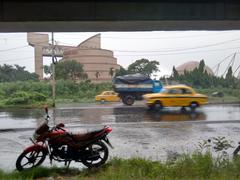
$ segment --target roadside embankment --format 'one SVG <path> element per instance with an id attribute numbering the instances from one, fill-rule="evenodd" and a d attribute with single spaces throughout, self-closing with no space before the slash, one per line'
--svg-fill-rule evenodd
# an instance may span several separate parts
<path id="1" fill-rule="evenodd" d="M 16 171 L 8 173 L 9 172 L 0 171 L 0 179 L 68 179 L 98 179 L 102 180 L 109 179 L 118 179 L 122 180 L 131 179 L 217 179 L 215 180 L 224 179 L 239 179 L 240 173 L 239 174 L 240 163 L 240 159 L 236 159 L 233 161 L 228 158 L 216 159 L 213 158 L 210 153 L 203 154 L 199 153 L 196 153 L 192 155 L 183 155 L 179 157 L 175 160 L 170 160 L 166 162 L 160 162 L 141 159 L 134 158 L 130 159 L 120 159 L 116 158 L 111 160 L 107 164 L 100 168 L 79 170 L 77 169 L 52 168 L 48 168 L 42 167 L 23 172 L 16 172 Z"/>

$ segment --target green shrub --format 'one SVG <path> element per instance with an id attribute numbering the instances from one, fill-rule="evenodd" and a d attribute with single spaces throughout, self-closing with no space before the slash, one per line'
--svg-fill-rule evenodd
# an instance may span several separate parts
<path id="1" fill-rule="evenodd" d="M 47 98 L 44 94 L 36 92 L 33 92 L 29 94 L 29 98 L 33 101 L 37 101 L 35 102 L 41 101 L 39 102 L 43 101 L 46 101 L 47 99 Z"/>
<path id="2" fill-rule="evenodd" d="M 30 97 L 28 93 L 23 91 L 18 91 L 20 92 L 16 92 L 10 96 L 6 102 L 7 105 L 11 105 L 12 104 L 16 105 L 21 104 L 27 104 L 31 101 L 29 101 Z"/>
<path id="3" fill-rule="evenodd" d="M 39 102 L 46 101 L 47 97 L 41 93 L 35 92 L 31 92 L 19 91 L 13 94 L 7 99 L 6 104 L 9 105 L 13 104 L 14 105 L 25 104 L 29 104 L 35 102 Z"/>
<path id="4" fill-rule="evenodd" d="M 29 103 L 29 99 L 27 98 L 21 97 L 18 97 L 14 98 L 9 98 L 6 102 L 7 105 L 13 105 L 28 104 Z"/>

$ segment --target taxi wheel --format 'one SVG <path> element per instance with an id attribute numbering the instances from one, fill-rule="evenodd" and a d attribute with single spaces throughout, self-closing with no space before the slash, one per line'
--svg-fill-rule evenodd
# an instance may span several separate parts
<path id="1" fill-rule="evenodd" d="M 186 108 L 184 106 L 181 108 L 181 112 L 186 112 Z"/>
<path id="2" fill-rule="evenodd" d="M 190 109 L 193 111 L 198 107 L 198 103 L 196 102 L 192 102 L 190 105 Z"/>
<path id="3" fill-rule="evenodd" d="M 163 107 L 161 102 L 160 101 L 156 101 L 154 105 L 154 107 L 156 110 L 160 109 L 160 111 Z"/>
<path id="4" fill-rule="evenodd" d="M 148 105 L 148 110 L 154 110 L 155 106 L 156 105 Z"/>
<path id="5" fill-rule="evenodd" d="M 100 101 L 102 104 L 105 103 L 105 99 L 101 99 L 101 101 Z"/>

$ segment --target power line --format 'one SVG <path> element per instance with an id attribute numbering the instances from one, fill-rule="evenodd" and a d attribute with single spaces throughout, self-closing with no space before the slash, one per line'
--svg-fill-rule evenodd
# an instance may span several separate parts
<path id="1" fill-rule="evenodd" d="M 8 49 L 0 50 L 0 52 L 10 51 L 13 50 L 25 48 L 30 46 L 27 45 L 25 46 L 21 46 Z"/>
<path id="2" fill-rule="evenodd" d="M 170 39 L 187 38 L 196 38 L 204 36 L 204 37 L 209 36 L 222 35 L 230 33 L 230 31 L 225 32 L 216 33 L 208 34 L 198 34 L 186 36 L 172 36 L 158 37 L 160 36 L 156 37 L 123 37 L 123 34 L 121 37 L 117 36 L 111 36 L 113 35 L 108 36 L 103 34 L 101 34 L 101 38 L 118 39 L 159 39 L 157 40 L 162 39 Z M 83 37 L 87 37 L 83 35 L 77 35 L 75 36 L 79 36 L 77 37 L 70 37 L 67 39 L 78 39 L 78 37 L 80 36 Z M 151 35 L 151 34 L 143 33 L 144 36 L 148 36 Z M 150 32 L 153 34 L 156 34 L 156 32 Z M 72 35 L 70 34 L 66 34 L 65 36 L 68 35 Z M 139 35 L 139 33 L 135 33 L 138 35 Z M 161 31 L 160 33 L 162 33 Z"/>
<path id="3" fill-rule="evenodd" d="M 146 54 L 148 53 L 140 54 L 117 54 L 115 53 L 116 56 L 145 56 L 143 55 L 148 56 L 155 56 L 168 55 L 172 55 L 187 54 L 195 53 L 206 52 L 210 52 L 219 51 L 223 51 L 232 49 L 236 49 L 240 48 L 240 47 L 234 47 L 232 48 L 218 49 L 208 50 L 196 51 L 184 52 L 168 53 L 160 53 L 154 52 L 150 53 Z"/>
<path id="4" fill-rule="evenodd" d="M 11 61 L 20 61 L 25 60 L 34 59 L 34 57 L 32 56 L 30 57 L 17 58 L 15 59 L 16 58 L 12 59 L 1 60 L 0 63 L 2 62 Z"/>
<path id="5" fill-rule="evenodd" d="M 203 48 L 216 46 L 224 44 L 231 42 L 238 41 L 240 40 L 240 38 L 236 39 L 234 39 L 226 41 L 216 43 L 212 44 L 205 45 L 201 46 L 187 48 L 177 49 L 159 50 L 146 50 L 148 51 L 140 50 L 113 50 L 111 51 L 120 52 L 131 52 L 140 53 L 145 52 L 149 53 L 150 52 L 170 52 L 181 51 L 185 51 L 190 50 Z M 61 43 L 63 42 L 59 41 L 57 42 L 61 42 Z M 68 43 L 63 43 L 66 44 Z M 237 48 L 239 48 L 238 46 Z M 82 50 L 84 50 L 83 48 Z"/>
<path id="6" fill-rule="evenodd" d="M 232 66 L 235 60 L 236 54 L 235 52 L 229 63 L 223 74 L 224 77 L 225 73 L 227 73 L 228 70 L 231 66 L 231 64 Z"/>
<path id="7" fill-rule="evenodd" d="M 211 50 L 200 51 L 186 52 L 174 53 L 170 53 L 158 54 L 160 53 L 155 54 L 151 53 L 152 54 L 128 54 L 127 55 L 125 54 L 123 55 L 117 54 L 114 55 L 119 57 L 120 56 L 154 56 L 169 55 L 185 54 L 194 53 L 204 52 L 217 51 L 221 51 L 226 50 L 239 48 L 240 47 L 236 47 L 234 48 L 219 49 Z M 13 59 L 9 59 L 2 61 L 0 61 L 0 62 L 11 61 L 15 61 L 28 58 L 28 59 L 32 58 L 31 59 L 35 58 L 32 56 L 31 57 L 21 58 Z M 212 69 L 215 69 L 218 64 L 220 65 L 223 62 L 228 58 L 234 54 L 235 53 L 232 53 L 226 57 L 221 61 L 215 65 Z"/>
<path id="8" fill-rule="evenodd" d="M 236 72 L 237 72 L 240 67 L 240 64 L 239 64 L 233 73 L 233 77 L 234 76 Z M 240 75 L 240 70 L 239 73 Z M 239 53 L 238 52 L 238 54 L 239 54 Z"/>
<path id="9" fill-rule="evenodd" d="M 209 47 L 215 46 L 227 43 L 229 42 L 238 41 L 240 40 L 240 38 L 236 39 L 230 40 L 229 41 L 225 41 L 213 44 L 212 44 L 201 46 L 190 48 L 178 49 L 162 50 L 150 50 L 146 51 L 142 50 L 117 50 L 112 49 L 112 51 L 117 52 L 124 52 L 122 53 L 126 52 L 143 53 L 152 53 L 167 52 L 182 51 L 186 51 L 194 49 Z M 64 44 L 73 46 L 73 45 L 59 41 L 57 41 Z M 227 48 L 230 49 L 240 48 L 240 47 L 236 47 L 232 48 Z M 208 51 L 216 51 L 214 50 L 205 50 Z M 87 49 L 81 49 L 84 50 L 89 50 Z M 225 49 L 227 49 L 226 47 Z M 191 53 L 190 51 L 189 53 Z"/>
<path id="10" fill-rule="evenodd" d="M 234 72 L 233 75 L 234 76 L 237 71 L 240 67 L 240 65 L 239 65 Z M 240 72 L 239 71 L 239 73 L 240 73 Z"/>
<path id="11" fill-rule="evenodd" d="M 117 39 L 149 39 L 154 40 L 169 39 L 175 39 L 190 38 L 196 38 L 203 37 L 219 35 L 224 35 L 222 34 L 217 34 L 216 32 L 216 34 L 198 35 L 181 36 L 174 36 L 170 37 L 172 36 L 164 37 L 120 37 L 102 36 L 102 38 Z"/>
<path id="12" fill-rule="evenodd" d="M 233 53 L 232 53 L 224 58 L 211 69 L 213 69 L 217 66 L 224 62 L 226 60 L 230 57 L 236 53 L 239 53 L 237 52 Z"/>
<path id="13" fill-rule="evenodd" d="M 28 45 L 24 45 L 26 46 L 21 46 L 7 49 L 1 50 L 0 51 L 1 52 L 12 51 L 13 50 L 25 48 L 30 46 Z M 34 44 L 38 45 L 43 43 L 47 41 L 41 41 L 43 42 L 36 43 Z M 41 45 L 44 46 L 46 45 Z"/>
<path id="14" fill-rule="evenodd" d="M 140 50 L 138 51 L 134 50 L 130 51 L 126 50 L 114 50 L 112 51 L 119 52 L 137 52 L 135 53 L 140 52 L 168 52 L 181 51 L 185 51 L 195 49 L 210 47 L 219 45 L 231 42 L 238 41 L 240 40 L 240 38 L 236 39 L 234 39 L 226 41 L 216 43 L 207 45 L 200 46 L 196 47 L 188 48 L 177 49 L 161 50 L 152 50 L 144 51 Z M 8 49 L 0 50 L 0 52 L 12 51 L 13 50 L 29 47 L 29 45 L 24 45 L 26 46 L 21 46 Z M 45 41 L 41 42 L 35 44 L 40 44 L 44 42 L 47 42 Z M 61 42 L 61 43 L 63 42 L 59 41 L 57 42 Z M 68 43 L 63 43 L 66 44 Z"/>
<path id="15" fill-rule="evenodd" d="M 240 39 L 233 39 L 231 40 L 225 41 L 213 44 L 200 46 L 191 48 L 176 49 L 164 50 L 159 50 L 143 51 L 140 52 L 154 52 L 156 51 L 161 52 L 165 52 L 180 51 L 189 50 L 193 49 L 209 47 L 218 45 L 227 43 L 240 40 Z M 8 49 L 0 50 L 0 52 L 10 51 L 12 50 L 24 48 L 28 47 L 28 45 L 24 45 L 26 46 L 21 46 Z M 120 52 L 138 52 L 136 51 L 119 50 L 114 50 Z M 156 37 L 151 37 L 150 39 L 161 39 L 170 38 L 168 37 L 164 37 L 160 38 Z M 192 37 L 190 36 L 183 36 L 179 37 L 173 37 L 176 38 L 181 38 Z M 42 42 L 37 43 L 35 44 L 40 44 L 44 42 L 46 41 L 44 41 Z M 150 38 L 143 38 L 143 37 L 140 39 L 148 39 Z M 130 38 L 122 38 L 125 39 L 132 39 Z M 196 37 L 196 35 L 192 36 L 195 37 Z M 202 35 L 205 36 L 209 36 L 207 35 Z M 107 38 L 111 38 L 111 37 L 107 37 Z M 116 38 L 114 37 L 112 37 L 112 38 Z M 77 38 L 72 38 L 75 39 Z M 5 37 L 4 39 L 6 39 Z"/>
<path id="16" fill-rule="evenodd" d="M 240 40 L 240 38 L 236 38 L 238 39 L 234 39 L 226 41 L 216 43 L 212 44 L 205 45 L 201 46 L 186 48 L 179 49 L 175 49 L 161 50 L 155 50 L 141 51 L 142 52 L 169 52 L 180 51 L 184 51 L 188 50 L 197 49 L 203 48 L 216 46 L 224 44 L 231 42 L 238 41 Z M 114 50 L 112 51 L 121 52 L 139 52 L 139 51 L 135 51 L 121 50 Z"/>

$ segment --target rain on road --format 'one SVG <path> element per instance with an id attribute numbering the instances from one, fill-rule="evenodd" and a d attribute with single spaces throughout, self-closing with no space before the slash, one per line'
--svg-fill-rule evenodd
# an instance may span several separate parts
<path id="1" fill-rule="evenodd" d="M 195 113 L 188 112 L 182 112 L 177 108 L 167 108 L 161 111 L 148 111 L 143 105 L 137 105 L 130 107 L 124 106 L 120 104 L 100 104 L 88 106 L 61 106 L 50 112 L 55 115 L 55 123 L 63 122 L 70 131 L 75 132 L 85 132 L 89 130 L 99 128 L 105 125 L 112 125 L 113 131 L 109 136 L 110 140 L 115 148 L 110 150 L 110 156 L 127 158 L 132 157 L 141 157 L 156 160 L 164 160 L 171 154 L 177 152 L 189 152 L 195 149 L 198 142 L 212 137 L 223 136 L 234 141 L 235 145 L 240 141 L 240 105 L 210 105 L 197 109 Z M 40 110 L 6 110 L 0 112 L 0 119 L 1 123 L 0 130 L 0 169 L 11 170 L 15 168 L 15 162 L 17 157 L 26 146 L 30 144 L 29 137 L 31 137 L 35 127 L 43 120 L 44 111 Z"/>

